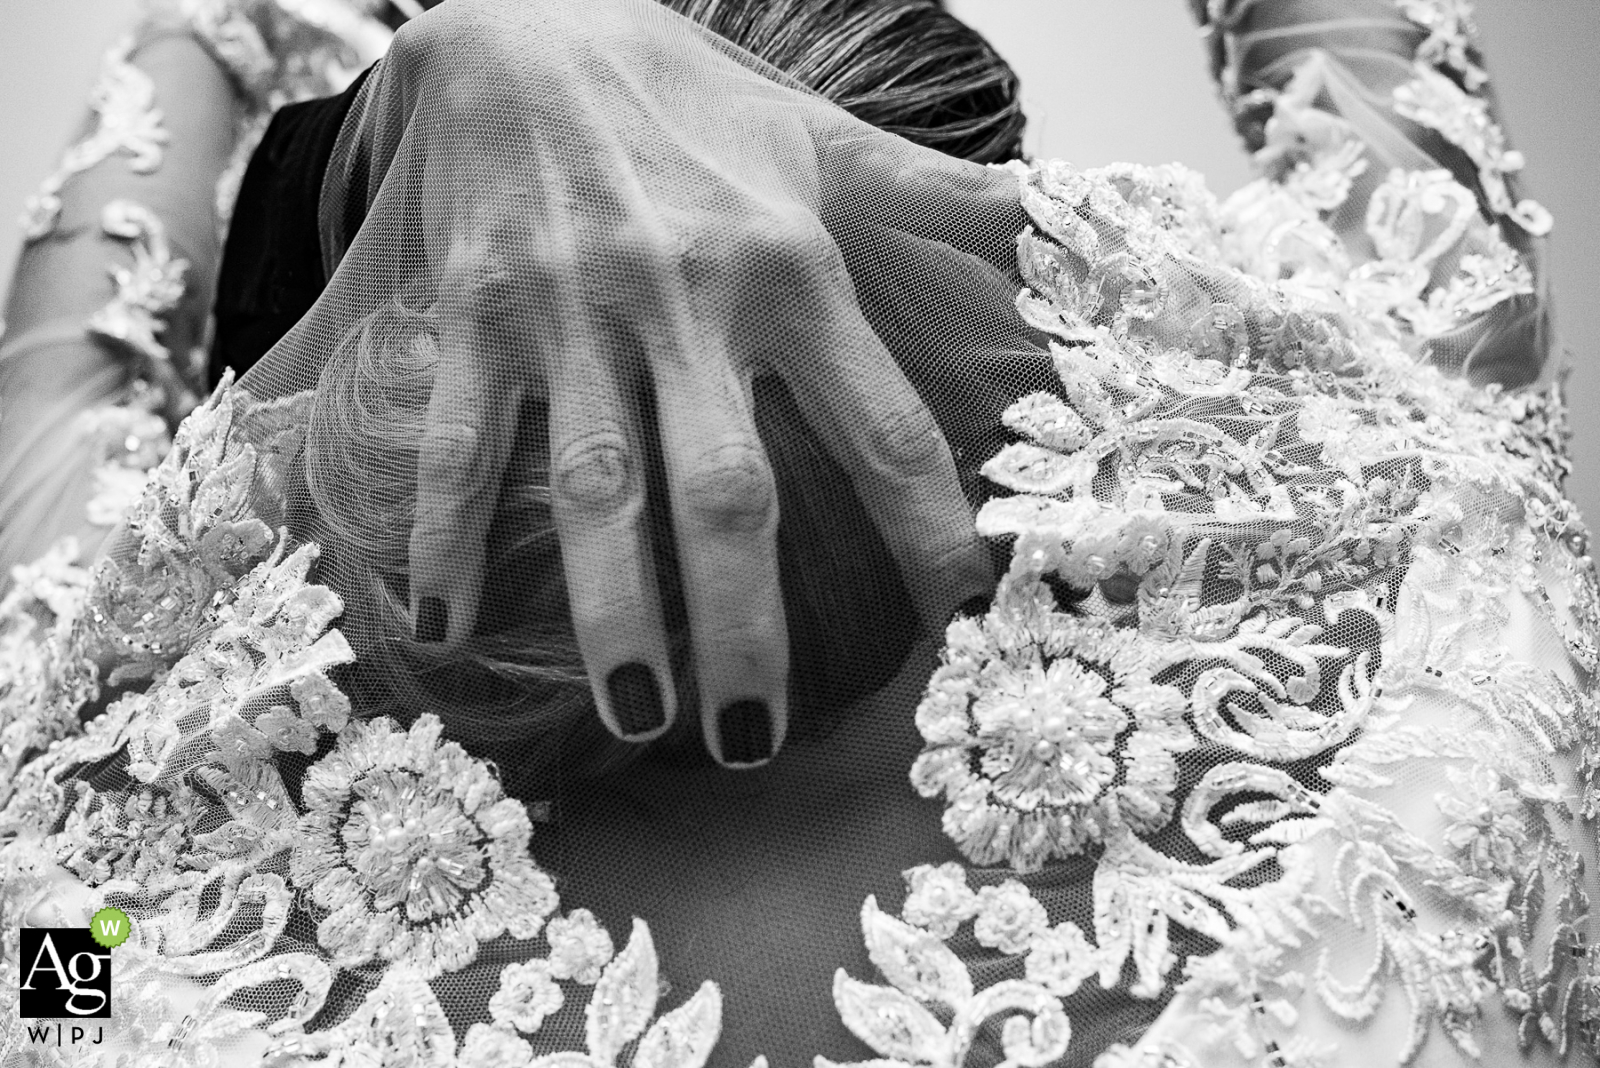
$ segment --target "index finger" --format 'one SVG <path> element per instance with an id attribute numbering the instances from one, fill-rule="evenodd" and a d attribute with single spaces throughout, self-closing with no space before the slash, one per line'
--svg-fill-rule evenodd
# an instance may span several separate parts
<path id="1" fill-rule="evenodd" d="M 439 301 L 439 359 L 418 449 L 415 516 L 409 546 L 410 601 L 415 639 L 421 642 L 457 642 L 472 634 L 481 595 L 486 538 L 515 435 L 517 416 L 525 389 L 524 376 L 511 366 L 510 354 L 533 340 L 516 308 L 527 298 L 512 284 L 504 253 L 467 234 L 452 241 Z"/>

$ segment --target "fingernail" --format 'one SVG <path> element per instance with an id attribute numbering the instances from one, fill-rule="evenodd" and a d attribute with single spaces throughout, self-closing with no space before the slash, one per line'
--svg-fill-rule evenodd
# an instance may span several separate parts
<path id="1" fill-rule="evenodd" d="M 607 690 L 615 719 L 626 738 L 655 730 L 665 723 L 665 707 L 655 674 L 646 664 L 631 662 L 614 669 L 607 678 Z"/>
<path id="2" fill-rule="evenodd" d="M 1141 578 L 1124 569 L 1102 580 L 1098 584 L 1100 591 L 1108 603 L 1121 606 L 1131 605 L 1136 601 L 1141 583 Z"/>
<path id="3" fill-rule="evenodd" d="M 741 700 L 725 706 L 721 711 L 718 721 L 723 761 L 727 764 L 753 764 L 767 761 L 772 755 L 772 726 L 770 714 L 765 703 L 757 700 Z"/>
<path id="4" fill-rule="evenodd" d="M 445 639 L 448 629 L 449 612 L 447 603 L 440 597 L 427 596 L 419 600 L 415 626 L 415 637 L 418 642 L 440 643 Z"/>

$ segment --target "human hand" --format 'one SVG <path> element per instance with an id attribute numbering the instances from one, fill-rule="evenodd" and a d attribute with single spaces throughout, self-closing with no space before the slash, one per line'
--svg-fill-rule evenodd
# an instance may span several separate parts
<path id="1" fill-rule="evenodd" d="M 841 466 L 891 549 L 926 625 L 937 630 L 963 601 L 988 594 L 993 582 L 940 428 L 863 314 L 840 241 L 864 239 L 854 222 L 869 209 L 884 223 L 884 187 L 919 187 L 928 217 L 986 217 L 1017 204 L 1011 176 L 953 162 L 873 131 L 809 94 L 777 84 L 745 57 L 649 0 L 610 0 L 582 7 L 522 0 L 455 0 L 404 27 L 353 113 L 367 174 L 365 222 L 316 314 L 351 320 L 392 294 L 422 288 L 438 315 L 439 354 L 418 455 L 407 595 L 419 641 L 457 643 L 472 635 L 485 593 L 485 546 L 525 402 L 548 403 L 550 491 L 575 633 L 602 719 L 614 735 L 641 742 L 662 734 L 678 714 L 646 499 L 653 463 L 659 463 L 685 597 L 706 746 L 726 766 L 758 765 L 779 749 L 786 729 L 787 638 L 776 548 L 777 510 L 773 474 L 752 420 L 751 378 L 775 373 Z"/>

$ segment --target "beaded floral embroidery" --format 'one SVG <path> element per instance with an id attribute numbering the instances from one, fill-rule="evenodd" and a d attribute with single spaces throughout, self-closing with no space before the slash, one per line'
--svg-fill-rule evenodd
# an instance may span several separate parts
<path id="1" fill-rule="evenodd" d="M 92 316 L 87 327 L 91 335 L 121 348 L 148 364 L 152 378 L 181 391 L 198 378 L 197 369 L 186 366 L 168 366 L 172 356 L 159 337 L 165 332 L 166 317 L 177 307 L 185 292 L 188 262 L 172 254 L 163 224 L 148 208 L 127 200 L 114 200 L 102 209 L 101 228 L 108 235 L 128 242 L 133 254 L 132 266 L 113 265 L 109 270 L 117 293 L 110 302 Z"/>
<path id="2" fill-rule="evenodd" d="M 1055 993 L 1031 976 L 1026 980 L 1006 980 L 977 992 L 967 968 L 936 932 L 915 927 L 882 912 L 872 897 L 866 900 L 860 920 L 870 959 L 890 985 L 876 986 L 853 979 L 841 968 L 834 978 L 834 999 L 845 1025 L 880 1057 L 868 1065 L 941 1068 L 963 1064 L 980 1025 L 996 1014 L 1009 1013 L 1002 1032 L 1006 1063 L 1044 1065 L 1061 1058 L 1071 1038 L 1070 1024 Z M 1043 911 L 1020 885 L 1013 883 L 975 904 L 975 928 L 982 943 L 1014 954 L 1044 929 Z M 818 1056 L 816 1068 L 833 1068 L 834 1062 Z M 946 1026 L 932 1010 L 935 1006 L 950 1015 Z"/>
<path id="3" fill-rule="evenodd" d="M 424 978 L 463 966 L 475 957 L 479 943 L 507 931 L 515 938 L 532 939 L 557 901 L 552 882 L 528 857 L 529 819 L 521 803 L 504 798 L 489 771 L 454 743 L 440 743 L 441 722 L 425 715 L 403 733 L 386 720 L 352 724 L 340 733 L 337 750 L 311 769 L 302 788 L 303 814 L 290 864 L 291 877 L 325 913 L 319 926 L 319 940 L 340 967 L 356 966 L 379 956 L 412 967 Z"/>
<path id="4" fill-rule="evenodd" d="M 1392 987 L 1408 1000 L 1411 1032 L 1397 1059 L 1411 1061 L 1435 1025 L 1470 1057 L 1488 992 L 1497 991 L 1526 1043 L 1592 1042 L 1595 999 L 1578 800 L 1594 795 L 1593 616 L 1596 587 L 1584 530 L 1558 488 L 1566 469 L 1546 415 L 1560 402 L 1475 387 L 1450 374 L 1453 348 L 1505 303 L 1534 294 L 1529 267 L 1479 216 L 1477 198 L 1444 172 L 1392 171 L 1370 193 L 1365 229 L 1376 255 L 1358 264 L 1326 223 L 1369 166 L 1351 125 L 1317 105 L 1333 70 L 1314 55 L 1275 100 L 1260 158 L 1280 173 L 1219 205 L 1179 168 L 1116 167 L 1082 174 L 1055 163 L 1016 168 L 1032 227 L 1019 239 L 1022 317 L 1049 337 L 1060 385 L 1017 401 L 1004 417 L 1018 437 L 983 468 L 1004 493 L 980 510 L 980 533 L 1012 539 L 1012 565 L 986 615 L 955 621 L 916 720 L 927 746 L 911 772 L 916 789 L 945 799 L 944 828 L 972 861 L 1031 871 L 1059 856 L 1094 856 L 1094 930 L 1060 926 L 1014 900 L 1017 937 L 985 944 L 1028 955 L 1028 972 L 1068 998 L 1090 974 L 1149 998 L 1177 988 L 1182 1006 L 1136 1050 L 1106 1053 L 1106 1064 L 1202 1064 L 1216 1047 L 1270 1066 L 1320 1064 L 1332 1050 L 1294 1032 L 1304 991 L 1331 1017 L 1367 1021 Z M 1492 196 L 1517 165 L 1479 103 L 1453 84 L 1428 100 L 1397 90 L 1397 111 L 1443 131 L 1478 161 L 1491 206 L 1536 234 L 1548 228 L 1535 205 Z M 942 939 L 980 908 L 955 868 L 913 870 L 904 914 Z M 1470 70 L 1460 9 L 1411 3 L 1408 14 L 1430 28 L 1429 61 Z M 1500 648 L 1520 604 L 1556 642 L 1554 657 Z M 1370 944 L 1364 971 L 1302 955 L 1305 945 Z M 1221 948 L 1177 967 L 1170 924 L 1207 937 Z M 1148 841 L 1175 825 L 1206 860 L 1180 861 Z M 852 989 L 839 1005 L 847 1022 L 868 1003 Z M 1432 784 L 1434 813 L 1405 789 Z M 1448 730 L 1421 709 L 1453 709 Z"/>
<path id="5" fill-rule="evenodd" d="M 587 910 L 558 915 L 554 885 L 527 854 L 531 823 L 522 803 L 505 798 L 491 769 L 442 737 L 439 719 L 425 715 L 403 731 L 387 718 L 358 722 L 328 672 L 353 658 L 334 622 L 343 609 L 336 594 L 312 581 L 316 546 L 294 546 L 266 522 L 283 511 L 284 465 L 296 450 L 304 396 L 259 403 L 227 383 L 184 426 L 106 558 L 89 574 L 53 556 L 25 572 L 7 604 L 18 644 L 48 669 L 64 649 L 95 649 L 102 664 L 83 656 L 70 702 L 59 679 L 13 696 L 19 723 L 55 722 L 56 738 L 24 765 L 0 819 L 9 836 L 0 850 L 5 930 L 60 890 L 56 864 L 135 917 L 138 939 L 119 951 L 117 1035 L 95 1064 L 212 1065 L 265 1031 L 267 1064 L 406 1063 L 448 1066 L 458 1063 L 457 1041 L 428 980 L 473 963 L 482 942 L 505 935 L 527 942 L 542 932 L 547 954 L 506 965 L 482 1023 L 465 1034 L 460 1063 L 501 1056 L 509 1064 L 534 1063 L 527 1041 L 577 988 L 587 987 L 587 1051 L 539 1057 L 548 1066 L 701 1068 L 721 1031 L 721 993 L 709 981 L 679 1007 L 657 1017 L 658 967 L 648 927 L 638 920 L 623 952 Z M 149 685 L 127 692 L 79 730 L 75 721 L 101 669 Z M 379 975 L 363 1000 L 309 1033 L 338 976 Z M 315 758 L 294 789 L 282 777 L 282 754 Z M 288 936 L 293 915 L 315 922 L 315 947 Z M 40 689 L 73 715 L 50 718 L 37 710 Z M 75 773 L 86 765 L 118 769 L 92 784 Z M 231 1007 L 235 994 L 274 1007 L 271 1013 Z M 193 988 L 186 979 L 220 977 Z"/>

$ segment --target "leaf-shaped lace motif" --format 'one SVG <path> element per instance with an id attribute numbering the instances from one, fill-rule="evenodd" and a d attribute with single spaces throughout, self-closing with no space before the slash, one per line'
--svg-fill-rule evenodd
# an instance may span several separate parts
<path id="1" fill-rule="evenodd" d="M 647 926 L 636 917 L 628 943 L 616 956 L 598 981 L 586 1011 L 586 1036 L 590 1053 L 604 1064 L 611 1064 L 623 1047 L 641 1033 L 654 1013 L 658 990 L 658 965 L 655 948 Z"/>
<path id="2" fill-rule="evenodd" d="M 631 1068 L 702 1068 L 709 1057 L 719 1033 L 722 1007 L 720 991 L 714 983 L 707 980 L 685 1004 L 663 1015 L 652 1024 L 641 1039 L 631 1063 Z"/>

